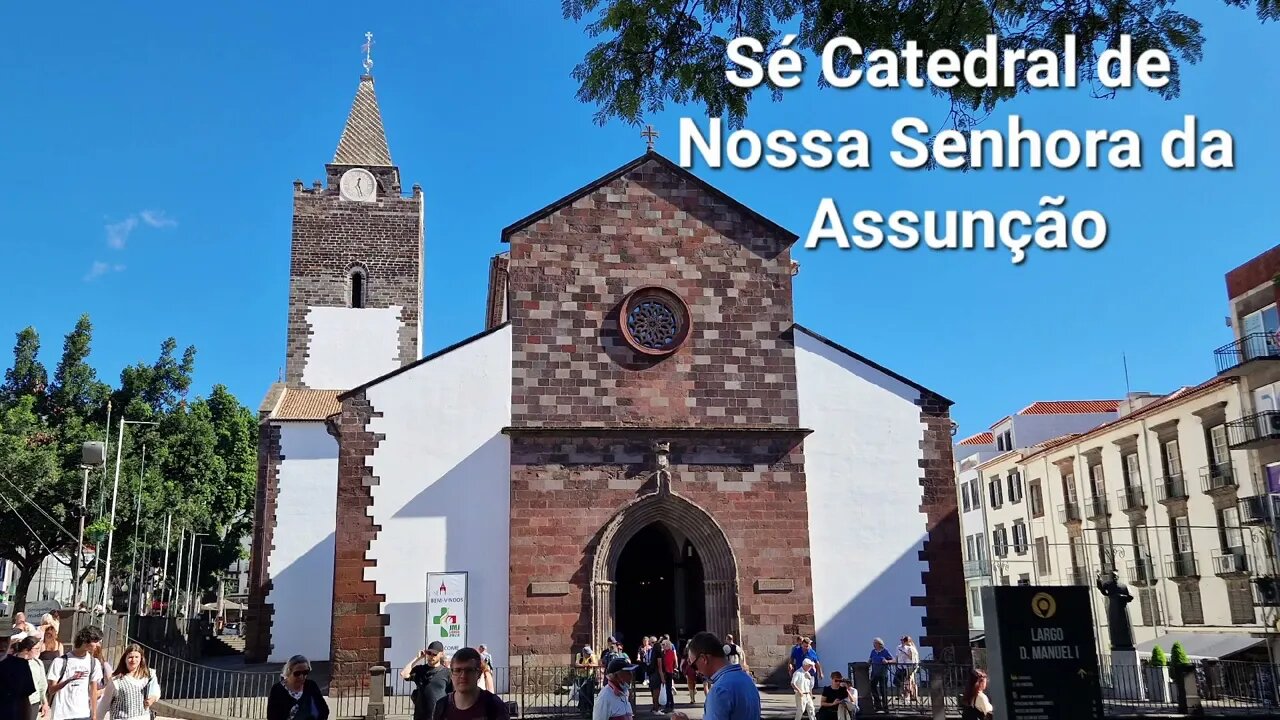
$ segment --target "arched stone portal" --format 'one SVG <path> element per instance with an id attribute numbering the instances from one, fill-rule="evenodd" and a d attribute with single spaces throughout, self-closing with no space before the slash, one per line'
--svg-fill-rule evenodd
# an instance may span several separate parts
<path id="1" fill-rule="evenodd" d="M 666 531 L 681 555 L 694 554 L 702 580 L 701 607 L 686 602 L 686 616 L 703 616 L 706 627 L 688 629 L 692 632 L 706 629 L 721 636 L 727 633 L 739 634 L 737 579 L 737 562 L 723 530 L 711 515 L 699 506 L 672 492 L 658 492 L 636 499 L 619 510 L 605 527 L 597 544 L 592 569 L 592 647 L 602 647 L 609 633 L 615 629 L 617 617 L 617 599 L 614 594 L 620 560 L 629 543 L 643 531 L 653 533 L 655 524 Z M 629 650 L 632 638 L 626 638 Z"/>

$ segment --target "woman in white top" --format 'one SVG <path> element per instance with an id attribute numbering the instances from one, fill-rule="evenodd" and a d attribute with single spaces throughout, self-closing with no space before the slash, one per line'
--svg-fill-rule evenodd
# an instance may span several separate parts
<path id="1" fill-rule="evenodd" d="M 149 720 L 151 707 L 160 696 L 160 689 L 154 672 L 148 668 L 142 648 L 136 644 L 131 644 L 125 649 L 114 672 L 106 681 L 98 715 L 101 720 Z"/>
<path id="2" fill-rule="evenodd" d="M 903 636 L 897 649 L 895 659 L 899 674 L 899 683 L 902 700 L 906 702 L 919 702 L 919 695 L 916 677 L 920 659 L 918 650 L 910 636 Z"/>
<path id="3" fill-rule="evenodd" d="M 961 700 L 961 720 L 990 720 L 993 715 L 993 707 L 985 694 L 985 690 L 987 686 L 987 675 L 984 671 L 975 669 L 972 672 Z"/>

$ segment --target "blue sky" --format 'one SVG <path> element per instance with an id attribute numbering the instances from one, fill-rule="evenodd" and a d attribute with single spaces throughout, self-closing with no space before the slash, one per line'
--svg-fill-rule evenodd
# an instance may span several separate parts
<path id="1" fill-rule="evenodd" d="M 46 4 L 10 4 L 0 14 L 11 32 L 1 64 L 7 101 L 0 125 L 8 181 L 0 198 L 0 237 L 12 262 L 0 315 L 3 343 L 28 324 L 40 330 L 51 371 L 64 335 L 83 311 L 97 326 L 93 360 L 102 375 L 115 378 L 125 364 L 152 359 L 167 335 L 199 348 L 196 391 L 224 382 L 252 408 L 283 366 L 292 182 L 317 180 L 331 157 L 359 78 L 363 32 L 375 32 L 374 71 L 393 156 L 407 185 L 421 183 L 427 198 L 425 351 L 433 351 L 481 330 L 488 258 L 500 250 L 499 229 L 634 157 L 645 147 L 636 127 L 592 124 L 594 108 L 577 102 L 570 72 L 592 42 L 547 2 L 358 4 L 234 2 L 186 5 L 162 12 L 140 3 L 86 5 L 72 12 Z M 797 320 L 955 400 L 954 416 L 966 435 L 1035 400 L 1118 397 L 1126 390 L 1120 354 L 1127 354 L 1132 389 L 1165 392 L 1213 374 L 1212 349 L 1230 339 L 1223 273 L 1280 241 L 1273 215 L 1280 157 L 1273 135 L 1280 76 L 1259 65 L 1280 39 L 1277 27 L 1261 27 L 1251 14 L 1210 3 L 1187 3 L 1207 23 L 1205 60 L 1184 72 L 1182 98 L 1168 102 L 1145 90 L 1099 101 L 1082 91 L 1026 95 L 1006 107 L 1036 128 L 1131 128 L 1143 134 L 1147 167 L 1140 171 L 907 171 L 888 163 L 892 122 L 910 114 L 939 124 L 947 108 L 924 92 L 818 89 L 813 72 L 779 104 L 758 93 L 747 124 L 757 130 L 861 127 L 873 138 L 874 170 L 695 169 L 701 176 L 800 235 L 806 232 L 821 198 L 833 197 L 843 209 L 1035 209 L 1041 194 L 1066 194 L 1069 209 L 1095 208 L 1107 215 L 1112 233 L 1101 251 L 1032 254 L 1022 266 L 1011 265 L 1007 251 L 956 253 L 798 249 Z M 1171 172 L 1158 163 L 1159 138 L 1189 112 L 1235 136 L 1237 170 Z M 675 159 L 678 119 L 702 109 L 671 107 L 650 120 L 662 134 L 657 148 Z"/>

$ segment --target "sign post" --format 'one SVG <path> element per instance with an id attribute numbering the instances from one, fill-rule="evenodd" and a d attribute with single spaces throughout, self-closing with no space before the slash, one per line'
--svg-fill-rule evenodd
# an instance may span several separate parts
<path id="1" fill-rule="evenodd" d="M 437 640 L 443 644 L 445 657 L 450 657 L 460 649 L 467 646 L 467 628 L 468 572 L 449 572 L 447 573 L 428 573 L 427 580 L 426 645 Z"/>
<path id="2" fill-rule="evenodd" d="M 988 634 L 989 698 L 993 705 L 996 720 L 1103 720 L 1102 697 L 1090 602 L 1089 588 L 1081 586 L 990 586 L 982 589 L 983 610 Z"/>

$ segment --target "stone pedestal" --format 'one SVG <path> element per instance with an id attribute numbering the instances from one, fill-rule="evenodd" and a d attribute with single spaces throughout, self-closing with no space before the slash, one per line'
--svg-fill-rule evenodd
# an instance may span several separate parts
<path id="1" fill-rule="evenodd" d="M 1139 660 L 1137 650 L 1113 650 L 1110 657 L 1113 682 L 1110 695 L 1114 699 L 1141 701 L 1145 699 L 1145 682 L 1142 665 Z"/>

